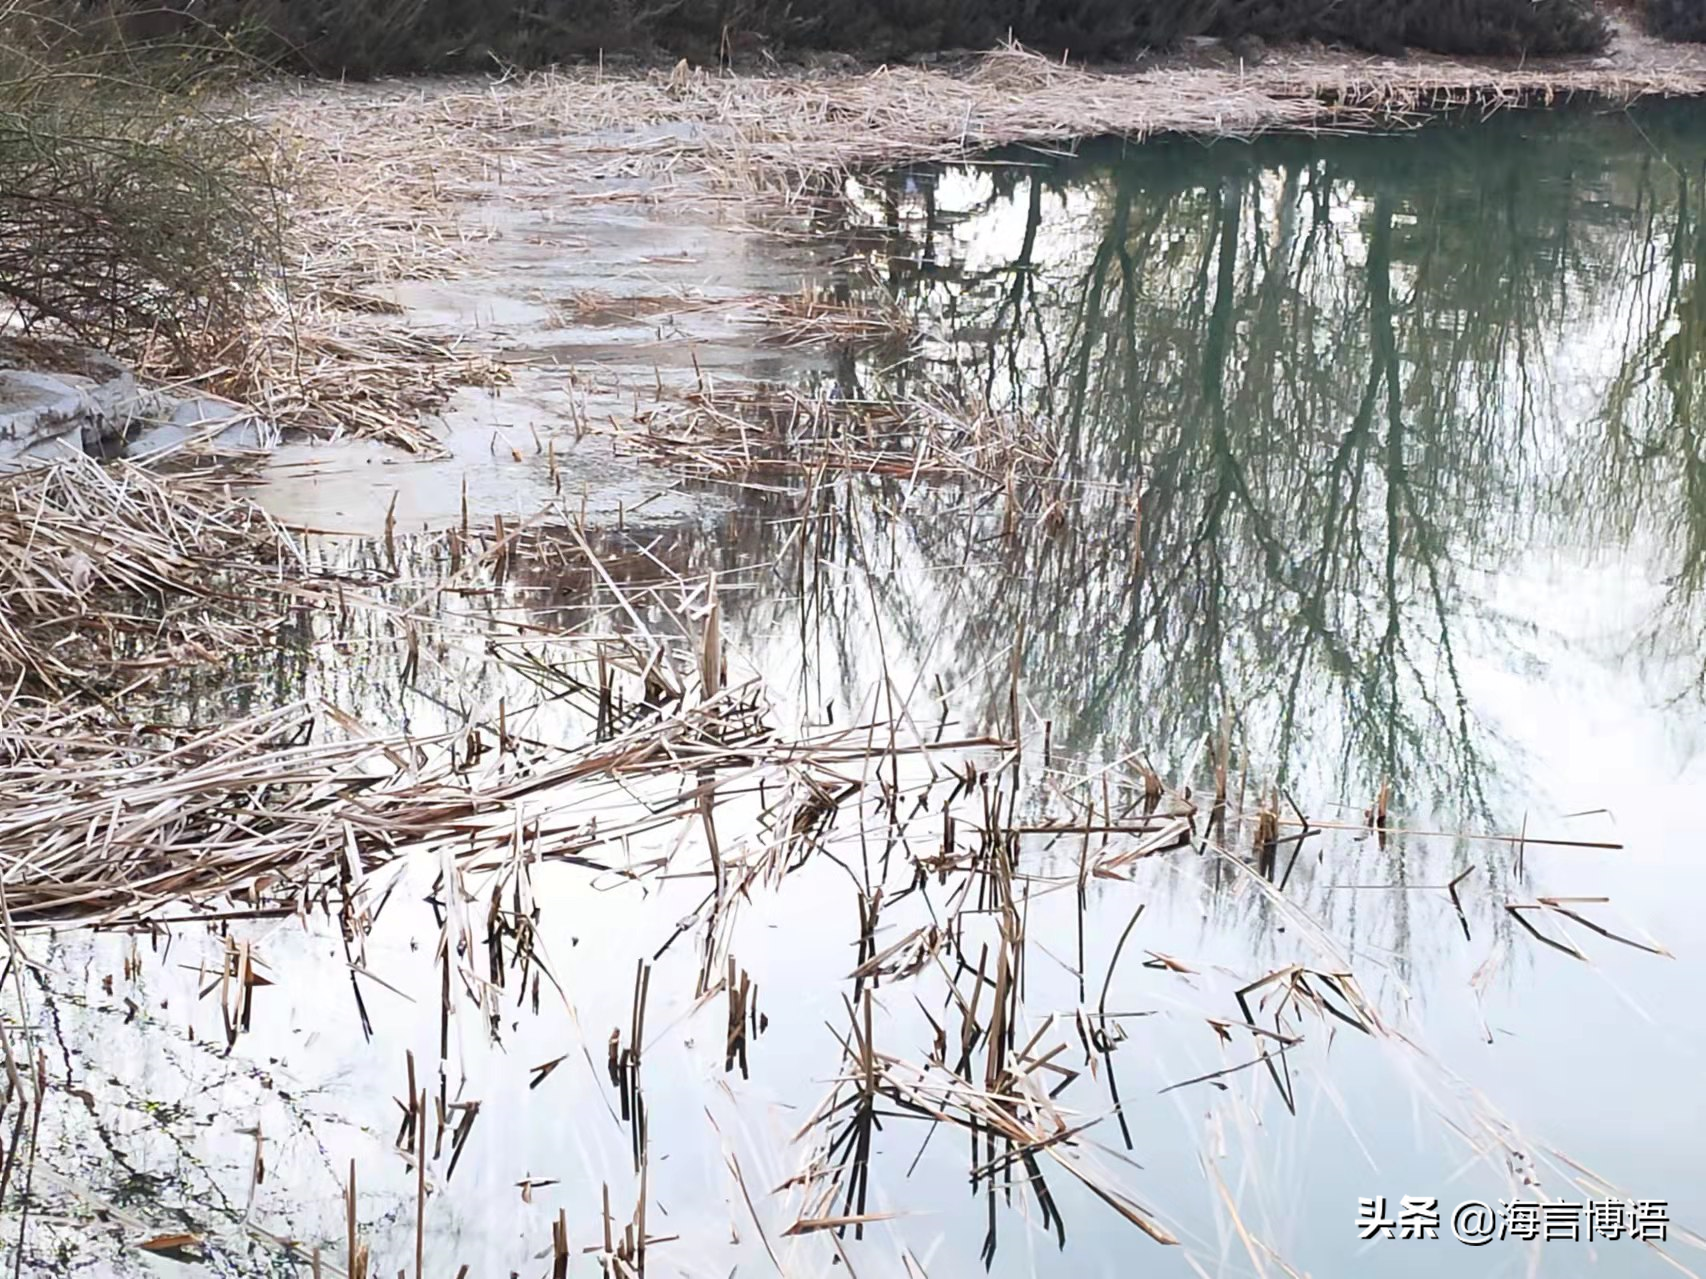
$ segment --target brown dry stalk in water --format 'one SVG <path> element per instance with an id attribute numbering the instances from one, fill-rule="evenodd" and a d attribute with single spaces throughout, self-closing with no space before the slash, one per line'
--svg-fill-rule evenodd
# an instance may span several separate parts
<path id="1" fill-rule="evenodd" d="M 846 471 L 906 480 L 974 479 L 996 487 L 1045 478 L 1053 466 L 1057 450 L 1044 427 L 1029 418 L 976 405 L 955 405 L 944 395 L 924 395 L 908 401 L 860 401 L 764 386 L 729 388 L 706 386 L 639 415 L 635 429 L 619 433 L 618 441 L 658 461 L 717 477 L 774 474 L 813 476 L 825 471 Z"/>
<path id="2" fill-rule="evenodd" d="M 0 676 L 28 676 L 52 687 L 85 683 L 192 660 L 206 660 L 266 639 L 268 623 L 236 605 L 240 592 L 232 574 L 278 578 L 294 554 L 293 542 L 256 507 L 233 493 L 247 480 L 241 472 L 165 474 L 123 462 L 108 466 L 76 453 L 63 460 L 0 477 Z"/>
<path id="3" fill-rule="evenodd" d="M 709 810 L 729 786 L 745 784 L 759 771 L 823 788 L 841 762 L 904 747 L 871 746 L 861 725 L 814 737 L 781 738 L 766 724 L 749 686 L 733 686 L 697 703 L 674 707 L 609 739 L 558 748 L 522 743 L 495 724 L 475 723 L 436 739 L 376 737 L 337 713 L 300 703 L 213 730 L 142 737 L 125 725 L 105 726 L 93 714 L 16 698 L 0 704 L 0 850 L 11 917 L 19 926 L 66 920 L 113 922 L 144 919 L 169 903 L 192 911 L 231 894 L 292 908 L 323 901 L 329 872 L 364 876 L 415 851 L 449 858 L 458 869 L 498 870 L 515 860 L 567 859 L 599 869 L 598 850 Z"/>

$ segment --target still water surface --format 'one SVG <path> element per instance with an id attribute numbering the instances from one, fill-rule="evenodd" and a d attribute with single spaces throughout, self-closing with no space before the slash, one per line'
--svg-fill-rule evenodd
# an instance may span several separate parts
<path id="1" fill-rule="evenodd" d="M 867 397 L 935 389 L 1051 425 L 1060 449 L 1048 500 L 1009 531 L 999 494 L 834 480 L 805 502 L 797 489 L 742 489 L 696 522 L 602 531 L 611 562 L 655 556 L 687 578 L 717 571 L 733 646 L 801 717 L 855 718 L 890 687 L 975 732 L 1009 725 L 1015 650 L 1027 740 L 1081 770 L 1141 753 L 1167 778 L 1209 789 L 1217 750 L 1251 791 L 1274 786 L 1316 819 L 1357 827 L 1384 785 L 1399 828 L 1618 843 L 1615 849 L 1334 829 L 1306 843 L 1282 891 L 1216 856 L 1179 849 L 1087 887 L 1082 944 L 1074 893 L 1040 891 L 1028 904 L 1027 1019 L 1063 1018 L 1074 1069 L 1087 1065 L 1069 1019 L 1095 999 L 1132 911 L 1146 907 L 1105 995 L 1126 1039 L 1065 1091 L 1124 1188 L 1184 1242 L 1163 1249 L 1057 1171 L 1049 1180 L 1066 1246 L 1021 1183 L 993 1201 L 969 1186 L 966 1135 L 895 1118 L 873 1138 L 869 1209 L 900 1214 L 845 1239 L 781 1236 L 800 1209 L 782 1187 L 805 1160 L 795 1135 L 839 1072 L 858 920 L 843 868 L 820 857 L 658 958 L 647 1019 L 654 1235 L 648 1266 L 669 1273 L 1221 1275 L 1664 1275 L 1677 1270 L 1639 1243 L 1359 1242 L 1358 1197 L 1591 1199 L 1582 1168 L 1634 1198 L 1669 1201 L 1675 1262 L 1706 1271 L 1683 1227 L 1706 1228 L 1701 826 L 1703 694 L 1706 690 L 1706 278 L 1706 109 L 1688 105 L 1612 113 L 1513 114 L 1378 137 L 1116 144 L 853 180 L 817 229 L 827 257 L 857 262 L 846 296 L 896 305 L 911 319 L 912 344 L 845 349 L 809 378 Z M 234 1051 L 183 1035 L 212 938 L 141 947 L 140 1017 L 102 991 L 130 942 L 68 934 L 54 944 L 69 984 L 50 1000 L 70 1072 L 135 1118 L 109 1131 L 68 1110 L 54 1129 L 74 1176 L 202 1230 L 248 1218 L 303 1240 L 341 1241 L 347 1161 L 362 1166 L 361 1219 L 387 1274 L 413 1256 L 414 1180 L 391 1150 L 406 1049 L 438 1061 L 438 928 L 407 887 L 369 940 L 367 965 L 401 993 L 368 988 L 372 1043 L 359 1033 L 342 946 L 292 921 L 250 929 L 277 980 Z M 459 1022 L 447 1072 L 452 1094 L 484 1102 L 465 1156 L 427 1218 L 428 1273 L 535 1274 L 561 1207 L 578 1251 L 597 1235 L 600 1185 L 632 1202 L 627 1131 L 612 1119 L 604 1040 L 628 1018 L 633 970 L 700 907 L 704 880 L 615 881 L 559 865 L 538 876 L 542 944 L 565 991 L 541 1010 Z M 430 732 L 470 702 L 527 696 L 474 647 L 427 643 L 426 676 L 405 684 L 401 640 L 386 621 L 302 619 L 277 650 L 180 687 L 174 715 L 203 720 L 308 694 L 376 721 Z M 1260 1066 L 1178 1089 L 1170 1085 L 1256 1060 L 1250 1038 L 1223 1039 L 1207 1019 L 1241 1020 L 1234 990 L 1294 963 L 1356 975 L 1391 1034 L 1374 1038 L 1323 1015 L 1296 1024 L 1288 1092 Z M 703 933 L 717 932 L 758 984 L 769 1025 L 752 1045 L 750 1078 L 724 1071 L 724 1005 L 692 998 Z M 879 992 L 881 1044 L 921 1061 L 947 984 L 928 973 Z M 545 619 L 599 604 L 594 575 L 520 566 L 504 597 Z M 1553 915 L 1539 924 L 1587 959 L 1541 945 L 1503 907 L 1543 896 L 1589 897 L 1587 918 L 1672 952 L 1654 956 Z M 928 887 L 884 912 L 880 947 L 945 908 Z M 211 1267 L 217 1273 L 289 1272 L 291 1263 L 233 1242 Z M 383 571 L 380 548 L 319 548 L 351 571 Z M 1040 838 L 1023 852 L 1039 876 L 1079 854 Z M 256 1117 L 272 1143 L 268 1180 L 250 1192 Z M 478 632 L 480 607 L 459 601 L 443 632 Z M 533 1066 L 565 1061 L 533 1090 Z"/>

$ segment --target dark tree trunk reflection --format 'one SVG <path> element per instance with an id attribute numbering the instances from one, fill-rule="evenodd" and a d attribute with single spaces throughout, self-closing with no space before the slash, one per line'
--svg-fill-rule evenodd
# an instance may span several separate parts
<path id="1" fill-rule="evenodd" d="M 1076 502 L 1065 531 L 1030 528 L 998 549 L 983 546 L 950 590 L 923 568 L 966 560 L 961 525 L 914 518 L 887 581 L 888 604 L 965 671 L 994 668 L 1022 625 L 1028 640 L 1027 685 L 1068 750 L 1140 746 L 1182 759 L 1231 718 L 1249 760 L 1285 786 L 1308 776 L 1359 799 L 1389 779 L 1412 801 L 1485 818 L 1490 756 L 1459 662 L 1467 633 L 1482 650 L 1506 623 L 1487 583 L 1566 525 L 1585 488 L 1569 462 L 1611 449 L 1624 472 L 1669 465 L 1680 510 L 1678 600 L 1706 576 L 1706 475 L 1692 422 L 1705 310 L 1694 274 L 1700 243 L 1679 177 L 1701 148 L 1658 112 L 1639 130 L 1602 119 L 1526 116 L 1393 138 L 1283 139 L 1205 147 L 1188 140 L 1095 149 L 1053 166 L 910 172 L 904 182 L 930 193 L 929 270 L 911 226 L 896 220 L 880 255 L 891 294 L 935 337 L 926 365 L 860 373 L 902 393 L 920 376 L 1050 421 L 1062 448 L 1061 480 Z M 1669 293 L 1639 311 L 1651 337 L 1634 343 L 1616 377 L 1576 367 L 1582 331 L 1608 328 L 1631 302 L 1630 230 L 1646 219 L 1652 261 L 1671 256 Z M 1004 694 L 991 680 L 985 709 L 994 715 Z M 1142 495 L 1135 551 L 1130 503 Z M 1637 434 L 1665 421 L 1661 440 Z"/>

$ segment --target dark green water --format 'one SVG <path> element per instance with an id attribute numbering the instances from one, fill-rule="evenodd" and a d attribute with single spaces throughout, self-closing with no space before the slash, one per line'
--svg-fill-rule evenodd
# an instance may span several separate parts
<path id="1" fill-rule="evenodd" d="M 1479 816 L 1519 777 L 1490 735 L 1497 727 L 1465 664 L 1497 648 L 1515 665 L 1545 662 L 1558 625 L 1593 617 L 1626 665 L 1652 671 L 1661 694 L 1693 698 L 1702 688 L 1700 587 L 1706 582 L 1706 453 L 1694 415 L 1706 368 L 1702 140 L 1697 106 L 1624 113 L 1515 114 L 1396 136 L 1090 146 L 1062 163 L 905 174 L 855 188 L 870 234 L 857 242 L 926 338 L 923 361 L 894 374 L 877 358 L 842 370 L 861 390 L 933 381 L 1054 424 L 1074 512 L 1060 536 L 1029 535 L 970 587 L 947 648 L 963 666 L 1001 649 L 1024 623 L 1032 694 L 1064 716 L 1066 740 L 1172 745 L 1217 732 L 1226 713 L 1247 731 L 1253 758 L 1283 781 L 1363 791 L 1391 777 L 1410 800 Z M 955 532 L 909 529 L 921 558 L 938 563 L 961 558 Z M 1564 616 L 1526 617 L 1516 591 L 1527 582 Z M 1141 529 L 1134 572 L 1132 503 Z"/>

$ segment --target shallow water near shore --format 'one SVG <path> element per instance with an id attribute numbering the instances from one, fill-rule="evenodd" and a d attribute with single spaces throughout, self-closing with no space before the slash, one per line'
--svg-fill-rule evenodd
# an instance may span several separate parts
<path id="1" fill-rule="evenodd" d="M 1167 140 L 856 177 L 778 257 L 855 303 L 898 310 L 907 338 L 779 355 L 720 338 L 712 372 L 675 360 L 677 378 L 785 381 L 847 399 L 933 394 L 1045 425 L 1056 449 L 1045 473 L 1001 487 L 834 469 L 729 483 L 623 468 L 575 524 L 574 422 L 536 399 L 486 458 L 477 503 L 517 518 L 561 493 L 541 544 L 468 589 L 438 593 L 463 487 L 433 480 L 390 542 L 310 538 L 308 554 L 352 584 L 375 583 L 389 610 L 299 609 L 272 648 L 169 684 L 160 719 L 202 724 L 307 697 L 423 739 L 500 702 L 518 734 L 558 743 L 600 736 L 566 682 L 493 651 L 557 630 L 698 635 L 715 597 L 734 681 L 762 678 L 776 723 L 838 728 L 907 713 L 925 740 L 1017 735 L 1020 779 L 1008 791 L 1012 898 L 991 897 L 938 862 L 958 758 L 899 771 L 843 766 L 859 797 L 815 852 L 779 869 L 761 856 L 762 796 L 717 819 L 741 888 L 715 892 L 706 830 L 687 822 L 532 869 L 533 932 L 444 1016 L 442 943 L 483 935 L 489 880 L 458 906 L 438 863 L 404 865 L 356 942 L 320 915 L 178 924 L 150 935 L 61 931 L 34 953 L 51 975 L 29 993 L 62 1093 L 46 1114 L 25 1272 L 272 1274 L 342 1271 L 352 1161 L 356 1228 L 381 1275 L 414 1270 L 418 1226 L 427 1274 L 549 1274 L 559 1211 L 576 1275 L 635 1217 L 653 1273 L 1393 1275 L 1655 1275 L 1706 1270 L 1705 1112 L 1698 824 L 1706 663 L 1706 452 L 1693 420 L 1706 396 L 1706 107 L 1512 114 L 1377 137 Z M 965 1006 L 992 995 L 1010 921 L 1024 921 L 1017 1052 L 1073 1125 L 1073 1139 L 1027 1150 L 883 1099 L 813 1123 L 837 1080 L 857 1079 L 861 1035 L 900 1062 L 958 1064 Z M 1639 1242 L 1359 1241 L 1357 1199 L 1376 1196 L 1457 1201 L 1631 1199 L 1669 1203 L 1667 1256 Z M 1125 826 L 1139 758 L 1205 812 L 1223 764 L 1239 817 L 1263 802 L 1312 826 L 1264 868 L 1231 836 L 1151 850 Z M 233 943 L 249 943 L 267 978 L 237 1034 L 213 995 Z M 635 1159 L 638 1102 L 606 1064 L 611 1031 L 643 1046 L 645 1161 Z M 425 1178 L 395 1148 L 410 1096 L 432 1097 Z M 345 479 L 338 498 L 370 528 L 396 484 Z M 1097 1189 L 1113 1186 L 1179 1246 L 1158 1244 Z M 134 1246 L 177 1230 L 200 1238 L 185 1251 Z M 479 432 L 504 428 L 504 396 L 482 405 Z M 998 751 L 964 752 L 999 775 Z"/>

